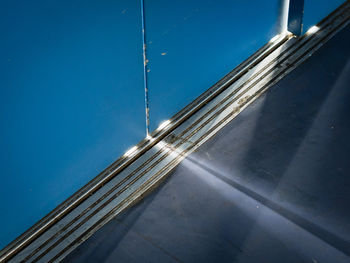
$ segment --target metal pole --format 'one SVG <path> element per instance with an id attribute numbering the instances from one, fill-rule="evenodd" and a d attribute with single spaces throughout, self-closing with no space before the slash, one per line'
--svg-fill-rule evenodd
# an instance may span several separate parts
<path id="1" fill-rule="evenodd" d="M 141 4 L 141 12 L 142 34 L 143 54 L 143 62 L 144 68 L 143 66 L 144 83 L 145 103 L 145 109 L 146 129 L 146 135 L 148 138 L 149 134 L 149 101 L 148 90 L 147 71 L 147 65 L 148 61 L 146 55 L 146 41 L 145 22 L 145 17 L 144 0 L 140 0 Z"/>
<path id="2" fill-rule="evenodd" d="M 303 22 L 304 4 L 304 0 L 290 0 L 288 16 L 288 30 L 292 33 L 297 36 L 301 36 L 303 27 Z"/>
<path id="3" fill-rule="evenodd" d="M 280 34 L 285 34 L 288 30 L 288 17 L 290 0 L 282 0 L 280 1 L 280 5 L 279 28 Z"/>

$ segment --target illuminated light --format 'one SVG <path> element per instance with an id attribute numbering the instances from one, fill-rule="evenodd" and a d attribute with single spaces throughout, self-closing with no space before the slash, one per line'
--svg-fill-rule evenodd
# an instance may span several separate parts
<path id="1" fill-rule="evenodd" d="M 157 130 L 161 130 L 165 128 L 165 127 L 171 123 L 171 121 L 169 120 L 165 120 L 167 121 L 162 122 L 157 129 Z"/>
<path id="2" fill-rule="evenodd" d="M 153 142 L 155 140 L 152 136 L 148 135 L 147 134 L 146 138 L 148 141 Z"/>
<path id="3" fill-rule="evenodd" d="M 320 28 L 316 26 L 312 26 L 311 29 L 310 27 L 306 33 L 307 34 L 312 34 L 318 31 L 319 29 Z"/>
<path id="4" fill-rule="evenodd" d="M 275 36 L 268 42 L 272 43 L 276 41 L 280 36 L 280 34 L 279 34 Z"/>
<path id="5" fill-rule="evenodd" d="M 128 157 L 132 155 L 138 148 L 137 146 L 133 146 L 133 147 L 129 149 L 129 150 L 125 152 L 124 156 L 127 156 Z"/>

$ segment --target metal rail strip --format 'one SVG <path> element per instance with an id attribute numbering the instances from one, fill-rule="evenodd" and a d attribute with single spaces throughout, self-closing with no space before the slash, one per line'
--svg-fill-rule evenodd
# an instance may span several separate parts
<path id="1" fill-rule="evenodd" d="M 138 199 L 168 174 L 179 162 L 211 137 L 228 122 L 236 116 L 256 98 L 269 87 L 282 78 L 306 59 L 325 42 L 349 22 L 350 10 L 348 1 L 318 25 L 320 29 L 314 34 L 307 34 L 299 39 L 281 36 L 278 40 L 265 46 L 216 85 L 205 93 L 198 99 L 179 114 L 175 116 L 164 130 L 155 131 L 152 136 L 141 142 L 132 156 L 124 156 L 89 184 L 34 227 L 2 252 L 0 261 L 6 261 L 12 258 L 11 262 L 52 262 L 60 260 L 103 225 Z"/>

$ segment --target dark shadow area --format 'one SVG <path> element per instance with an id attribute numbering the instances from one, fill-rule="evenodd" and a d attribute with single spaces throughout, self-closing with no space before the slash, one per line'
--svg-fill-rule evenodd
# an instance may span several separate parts
<path id="1" fill-rule="evenodd" d="M 216 167 L 225 167 L 226 175 L 239 181 L 239 185 L 256 196 L 257 200 L 271 201 L 288 209 L 281 213 L 290 219 L 291 214 L 294 222 L 346 254 L 350 256 L 350 206 L 350 195 L 348 190 L 350 186 L 350 163 L 348 158 L 350 124 L 348 115 L 350 111 L 350 48 L 350 28 L 348 27 L 330 41 L 310 59 L 273 87 L 220 132 L 215 138 L 201 148 L 201 152 L 204 159 L 210 155 L 209 161 Z"/>
<path id="2" fill-rule="evenodd" d="M 201 180 L 187 165 L 181 165 L 170 177 L 164 186 L 151 194 L 145 200 L 149 199 L 153 202 L 142 202 L 111 221 L 66 258 L 64 262 L 212 262 L 234 262 L 243 255 L 253 262 L 258 259 L 258 255 L 250 255 L 249 250 L 244 249 L 244 244 L 252 229 L 260 212 L 255 207 L 256 201 L 249 201 L 250 208 L 254 209 L 255 216 L 249 216 L 238 204 L 239 200 L 222 196 L 219 191 L 232 191 L 232 187 L 221 185 L 216 189 L 206 182 Z M 258 237 L 252 247 L 260 247 L 265 249 L 269 246 L 273 246 L 284 256 L 294 254 L 294 258 L 286 259 L 285 262 L 304 262 L 302 256 L 278 241 L 272 234 L 260 227 L 254 234 Z M 176 257 L 164 257 L 163 251 L 169 251 Z M 150 244 L 162 250 L 150 251 Z M 267 258 L 277 259 L 273 253 Z M 148 242 L 139 242 L 140 238 Z M 108 248 L 107 255 L 104 246 Z"/>
<path id="3" fill-rule="evenodd" d="M 349 239 L 350 230 L 349 226 L 350 216 L 349 202 L 350 198 L 349 192 L 350 178 L 347 174 L 350 170 L 348 155 L 350 148 L 350 141 L 348 137 L 350 129 L 349 115 L 350 87 L 350 28 L 348 27 L 334 38 L 314 56 L 266 93 L 257 104 L 261 103 L 253 132 L 250 136 L 248 146 L 244 149 L 245 154 L 240 153 L 240 162 L 239 169 L 245 180 L 253 185 L 257 182 L 255 189 L 259 189 L 264 195 L 271 197 L 276 201 L 290 204 L 292 208 L 299 212 L 310 213 L 310 221 L 315 217 L 331 217 L 344 227 L 341 232 Z M 328 230 L 333 226 L 324 225 Z M 262 183 L 266 187 L 259 187 Z"/>
<path id="4" fill-rule="evenodd" d="M 350 176 L 349 152 L 350 148 L 350 88 L 350 27 L 348 26 L 327 43 L 308 60 L 271 88 L 217 134 L 181 163 L 164 184 L 137 204 L 112 220 L 70 254 L 63 262 L 256 262 L 289 262 L 293 263 L 308 262 L 349 262 L 350 218 Z"/>
<path id="5" fill-rule="evenodd" d="M 118 257 L 118 262 L 135 262 L 134 259 L 141 256 L 145 256 L 144 251 L 140 255 L 136 252 L 128 251 L 128 247 L 135 248 L 139 246 L 146 246 L 148 253 L 155 254 L 164 262 L 177 262 L 176 257 L 175 258 L 165 250 L 149 241 L 143 236 L 133 230 L 133 225 L 152 202 L 157 195 L 157 192 L 161 191 L 163 185 L 162 183 L 151 196 L 142 200 L 134 207 L 128 213 L 124 213 L 113 219 L 111 221 L 89 238 L 89 242 L 85 242 L 77 248 L 68 256 L 63 260 L 66 262 L 82 262 L 86 263 L 101 262 L 110 262 L 116 252 L 120 250 L 125 252 Z"/>
<path id="6" fill-rule="evenodd" d="M 350 243 L 347 241 L 339 237 L 308 220 L 298 215 L 287 209 L 275 202 L 268 199 L 263 196 L 239 183 L 202 164 L 197 161 L 192 159 L 191 162 L 201 168 L 205 170 L 210 174 L 216 177 L 224 182 L 255 200 L 269 208 L 304 229 L 321 239 L 343 252 L 349 256 L 350 256 Z"/>

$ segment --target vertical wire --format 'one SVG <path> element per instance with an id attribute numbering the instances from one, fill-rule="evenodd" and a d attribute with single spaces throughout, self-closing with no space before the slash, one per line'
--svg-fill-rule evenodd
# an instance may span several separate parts
<path id="1" fill-rule="evenodd" d="M 146 41 L 145 22 L 145 15 L 144 0 L 140 0 L 141 4 L 141 12 L 142 34 L 143 54 L 143 66 L 144 64 L 143 71 L 144 83 L 145 103 L 145 108 L 146 128 L 146 135 L 148 138 L 149 134 L 149 99 L 148 90 L 147 71 L 147 63 L 148 61 L 146 55 Z"/>

